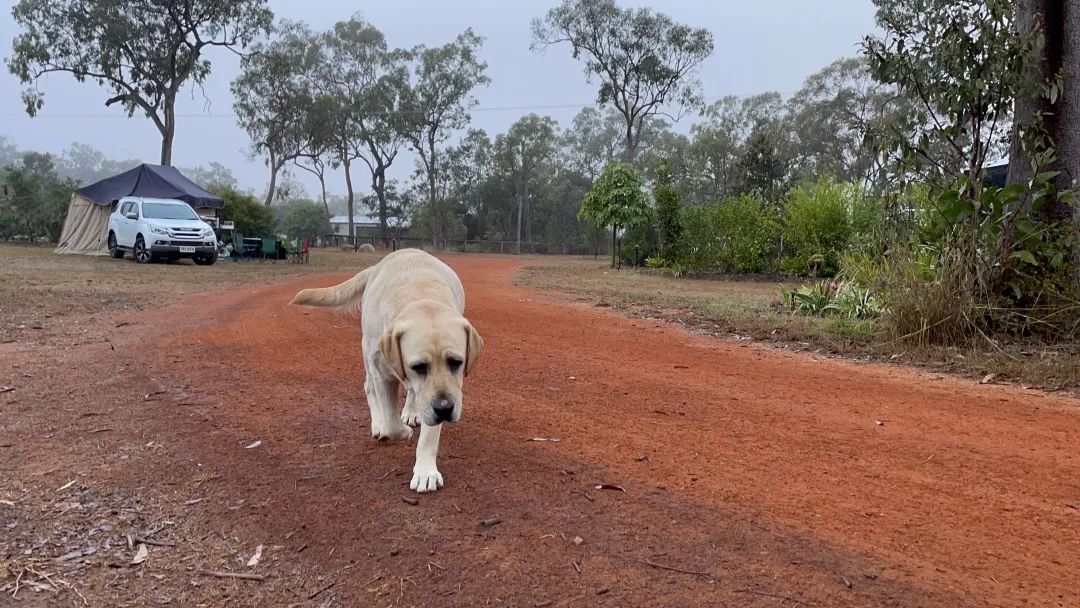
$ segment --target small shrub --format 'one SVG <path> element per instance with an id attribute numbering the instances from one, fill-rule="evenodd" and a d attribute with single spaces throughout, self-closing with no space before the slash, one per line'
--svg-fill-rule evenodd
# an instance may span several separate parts
<path id="1" fill-rule="evenodd" d="M 870 289 L 861 287 L 850 281 L 840 282 L 825 280 L 820 282 L 799 288 L 791 292 L 784 293 L 784 299 L 793 312 L 810 315 L 836 315 L 851 319 L 867 319 L 879 316 L 884 309 Z"/>
<path id="2" fill-rule="evenodd" d="M 658 255 L 654 255 L 646 258 L 645 263 L 646 267 L 651 268 L 660 268 L 665 267 L 666 263 L 664 259 Z"/>
<path id="3" fill-rule="evenodd" d="M 685 244 L 679 261 L 689 269 L 698 270 L 718 270 L 726 272 L 745 273 L 762 272 L 775 269 L 774 261 L 778 242 L 779 226 L 760 198 L 748 194 L 721 203 L 702 207 L 684 208 L 682 221 Z"/>
<path id="4" fill-rule="evenodd" d="M 857 215 L 860 230 L 864 232 L 874 230 L 870 225 L 875 221 L 871 206 L 861 201 L 861 194 L 855 186 L 836 182 L 830 179 L 822 179 L 817 182 L 794 189 L 786 196 L 784 205 L 786 214 L 783 231 L 786 254 L 782 262 L 782 268 L 788 273 L 833 276 L 839 268 L 839 255 L 847 249 L 853 233 L 852 216 Z"/>
<path id="5" fill-rule="evenodd" d="M 680 210 L 681 206 L 678 191 L 672 186 L 670 172 L 665 163 L 659 170 L 653 194 L 655 203 L 658 227 L 658 237 L 660 250 L 659 255 L 668 262 L 673 262 L 679 259 L 684 244 L 683 239 L 683 231 L 680 216 Z"/>
<path id="6" fill-rule="evenodd" d="M 821 315 L 826 313 L 832 305 L 835 295 L 835 286 L 829 281 L 823 281 L 818 283 L 798 288 L 792 292 L 787 293 L 785 298 L 794 312 L 813 315 Z"/>

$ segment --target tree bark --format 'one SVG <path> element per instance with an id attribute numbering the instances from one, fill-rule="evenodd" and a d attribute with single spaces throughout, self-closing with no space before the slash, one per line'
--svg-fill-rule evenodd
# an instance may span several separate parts
<path id="1" fill-rule="evenodd" d="M 429 202 L 431 218 L 431 227 L 433 244 L 436 249 L 442 248 L 444 241 L 446 228 L 445 223 L 445 219 L 442 215 L 438 199 L 437 188 L 437 164 L 434 138 L 429 139 L 428 153 L 429 157 L 428 164 L 428 174 Z"/>
<path id="2" fill-rule="evenodd" d="M 269 186 L 264 204 L 268 207 L 272 204 L 276 191 L 277 174 L 280 169 L 280 166 L 276 158 L 276 154 L 270 149 L 269 156 L 269 162 L 271 174 Z"/>
<path id="3" fill-rule="evenodd" d="M 1059 74 L 1063 76 L 1062 88 L 1055 103 L 1051 104 L 1050 99 L 1022 96 L 1015 101 L 1013 141 L 1011 145 L 1007 183 L 1026 185 L 1032 179 L 1031 152 L 1023 146 L 1022 132 L 1032 125 L 1036 114 L 1044 115 L 1043 129 L 1056 150 L 1056 161 L 1044 170 L 1061 172 L 1052 182 L 1059 191 L 1074 188 L 1080 175 L 1080 38 L 1075 33 L 1080 30 L 1080 3 L 1075 0 L 1020 0 L 1017 6 L 1016 27 L 1021 34 L 1028 35 L 1041 30 L 1044 38 L 1039 54 L 1028 76 L 1028 85 L 1033 86 L 1053 82 Z M 1040 211 L 1046 219 L 1064 219 L 1072 217 L 1075 223 L 1080 220 L 1065 201 L 1059 199 Z"/>
<path id="4" fill-rule="evenodd" d="M 348 224 L 348 230 L 351 244 L 356 247 L 354 217 L 354 192 L 351 177 L 351 163 L 348 159 L 344 161 L 343 166 L 347 187 L 347 202 Z"/>
<path id="5" fill-rule="evenodd" d="M 162 136 L 160 160 L 160 164 L 164 166 L 171 166 L 172 162 L 172 150 L 175 133 L 175 110 L 167 101 L 164 110 L 164 129 L 161 134 Z"/>
<path id="6" fill-rule="evenodd" d="M 325 174 L 321 171 L 318 176 L 320 182 L 321 194 L 321 198 L 324 208 L 325 213 L 329 216 L 330 214 L 330 210 L 328 205 L 326 188 L 325 179 Z"/>
<path id="7" fill-rule="evenodd" d="M 384 246 L 388 246 L 390 238 L 388 220 L 388 207 L 386 197 L 386 182 L 385 169 L 381 168 L 381 163 L 379 169 L 373 175 L 373 181 L 372 185 L 377 197 L 381 236 Z"/>

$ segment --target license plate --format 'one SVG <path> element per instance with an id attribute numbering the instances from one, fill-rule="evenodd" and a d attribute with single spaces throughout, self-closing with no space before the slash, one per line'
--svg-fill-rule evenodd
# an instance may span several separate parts
<path id="1" fill-rule="evenodd" d="M 186 247 L 184 246 L 179 247 L 180 253 L 195 253 L 196 249 L 194 246 L 190 246 Z"/>

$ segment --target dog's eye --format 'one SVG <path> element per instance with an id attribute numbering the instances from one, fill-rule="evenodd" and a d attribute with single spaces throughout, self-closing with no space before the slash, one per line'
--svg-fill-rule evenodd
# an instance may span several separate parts
<path id="1" fill-rule="evenodd" d="M 418 363 L 410 366 L 414 373 L 420 376 L 425 376 L 428 372 L 428 363 Z"/>
<path id="2" fill-rule="evenodd" d="M 447 364 L 449 368 L 452 373 L 456 373 L 463 363 L 462 360 L 454 357 L 449 357 L 451 358 L 447 358 Z"/>

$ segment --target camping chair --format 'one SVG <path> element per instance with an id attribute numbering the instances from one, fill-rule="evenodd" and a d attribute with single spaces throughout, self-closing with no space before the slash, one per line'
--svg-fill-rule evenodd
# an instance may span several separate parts
<path id="1" fill-rule="evenodd" d="M 296 248 L 289 252 L 288 262 L 302 264 L 307 263 L 310 249 L 310 246 L 308 237 L 298 237 L 296 241 Z"/>
<path id="2" fill-rule="evenodd" d="M 277 259 L 277 237 L 273 235 L 264 235 L 262 238 L 260 253 L 261 252 L 261 262 L 268 258 L 271 259 L 272 263 L 276 263 Z"/>
<path id="3" fill-rule="evenodd" d="M 244 238 L 242 234 L 238 232 L 234 232 L 232 236 L 232 251 L 230 254 L 231 259 L 235 262 L 240 261 L 244 258 L 245 253 L 243 245 Z"/>

